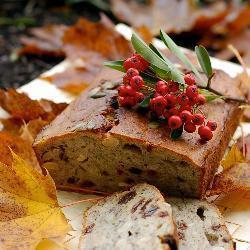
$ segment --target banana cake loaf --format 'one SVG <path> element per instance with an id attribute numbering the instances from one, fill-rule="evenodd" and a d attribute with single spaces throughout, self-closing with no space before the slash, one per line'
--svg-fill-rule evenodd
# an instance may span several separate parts
<path id="1" fill-rule="evenodd" d="M 154 185 L 162 191 L 172 195 L 195 197 L 202 197 L 211 182 L 231 138 L 239 122 L 241 111 L 237 102 L 217 99 L 202 106 L 202 112 L 206 115 L 207 119 L 216 121 L 218 125 L 212 140 L 206 143 L 201 142 L 197 133 L 183 133 L 179 139 L 175 140 L 171 139 L 168 131 L 165 127 L 151 128 L 148 124 L 148 119 L 144 114 L 118 105 L 116 86 L 121 79 L 121 73 L 105 68 L 96 79 L 91 88 L 74 101 L 50 124 L 41 131 L 34 143 L 34 148 L 40 162 L 43 166 L 47 168 L 57 184 L 92 188 L 98 190 L 111 192 L 126 188 L 136 183 L 146 182 Z M 230 77 L 222 71 L 217 70 L 210 86 L 228 96 L 240 96 L 239 81 Z"/>

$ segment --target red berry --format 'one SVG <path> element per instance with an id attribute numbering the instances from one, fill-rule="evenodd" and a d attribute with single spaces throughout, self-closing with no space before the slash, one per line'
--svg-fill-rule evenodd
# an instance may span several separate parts
<path id="1" fill-rule="evenodd" d="M 209 121 L 208 120 L 207 125 L 212 131 L 215 131 L 217 128 L 217 123 L 214 121 Z"/>
<path id="2" fill-rule="evenodd" d="M 203 124 L 205 119 L 203 115 L 201 114 L 194 114 L 193 117 L 192 122 L 196 125 L 202 125 Z"/>
<path id="3" fill-rule="evenodd" d="M 170 109 L 169 110 L 168 112 L 170 116 L 177 115 L 179 115 L 179 111 L 174 107 Z"/>
<path id="4" fill-rule="evenodd" d="M 142 56 L 138 54 L 134 54 L 134 58 L 135 56 L 141 63 L 141 69 L 139 70 L 143 71 L 146 70 L 149 66 L 149 62 L 145 60 Z"/>
<path id="5" fill-rule="evenodd" d="M 211 140 L 213 136 L 213 134 L 211 130 L 208 126 L 200 126 L 198 130 L 198 134 L 199 134 L 201 139 L 207 141 Z"/>
<path id="6" fill-rule="evenodd" d="M 126 73 L 127 77 L 131 79 L 133 76 L 139 76 L 139 71 L 137 69 L 133 68 L 129 68 Z"/>
<path id="7" fill-rule="evenodd" d="M 190 98 L 189 96 L 189 104 L 192 106 L 196 105 L 198 101 L 198 96 L 194 96 L 196 97 L 192 97 Z"/>
<path id="8" fill-rule="evenodd" d="M 160 93 L 162 95 L 166 95 L 168 92 L 168 88 L 165 82 L 163 81 L 158 81 L 155 88 L 156 92 Z"/>
<path id="9" fill-rule="evenodd" d="M 122 106 L 132 107 L 133 106 L 136 104 L 135 98 L 133 97 L 125 97 L 119 96 L 118 99 L 119 104 Z"/>
<path id="10" fill-rule="evenodd" d="M 168 85 L 169 92 L 177 92 L 179 89 L 179 84 L 171 80 L 172 81 L 168 81 L 167 87 Z"/>
<path id="11" fill-rule="evenodd" d="M 135 90 L 139 90 L 144 86 L 144 82 L 142 77 L 140 76 L 133 76 L 130 81 L 130 83 L 131 87 Z"/>
<path id="12" fill-rule="evenodd" d="M 192 112 L 190 111 L 192 110 L 190 105 L 188 104 L 189 105 L 181 106 L 179 109 L 180 113 L 181 112 L 185 110 Z"/>
<path id="13" fill-rule="evenodd" d="M 163 97 L 165 97 L 168 103 L 168 107 L 172 107 L 175 106 L 176 102 L 177 104 L 177 99 L 174 95 L 170 94 L 167 94 Z"/>
<path id="14" fill-rule="evenodd" d="M 123 64 L 123 66 L 126 71 L 130 68 L 133 68 L 134 64 L 131 59 L 132 58 L 129 58 L 125 60 Z"/>
<path id="15" fill-rule="evenodd" d="M 125 74 L 123 77 L 123 84 L 128 85 L 130 82 L 130 77 L 129 77 Z"/>
<path id="16" fill-rule="evenodd" d="M 167 105 L 167 101 L 166 100 L 163 96 L 157 96 L 159 97 L 152 98 L 150 101 L 151 106 L 152 106 L 155 111 L 158 110 L 162 110 L 162 112 L 164 108 L 165 109 Z"/>
<path id="17" fill-rule="evenodd" d="M 156 92 L 154 93 L 154 97 L 162 96 L 160 93 Z"/>
<path id="18" fill-rule="evenodd" d="M 142 102 L 143 101 L 145 97 L 143 93 L 139 92 L 136 92 L 135 95 L 135 99 L 137 103 Z"/>
<path id="19" fill-rule="evenodd" d="M 171 116 L 168 120 L 168 124 L 171 129 L 176 129 L 182 126 L 182 122 L 180 117 L 175 115 Z"/>
<path id="20" fill-rule="evenodd" d="M 198 90 L 197 86 L 193 85 L 192 86 L 188 86 L 186 89 L 186 94 L 189 98 L 193 98 L 198 96 Z"/>
<path id="21" fill-rule="evenodd" d="M 199 94 L 197 98 L 197 101 L 198 105 L 204 105 L 206 103 L 206 99 L 204 95 L 200 94 Z"/>
<path id="22" fill-rule="evenodd" d="M 134 68 L 140 71 L 141 71 L 141 70 L 143 67 L 142 62 L 135 56 L 133 56 L 129 58 L 124 61 L 123 66 L 126 71 L 130 69 L 128 68 Z"/>
<path id="23" fill-rule="evenodd" d="M 186 122 L 189 123 L 193 118 L 193 116 L 191 112 L 187 110 L 183 110 L 180 114 L 180 116 L 183 122 L 186 123 Z"/>
<path id="24" fill-rule="evenodd" d="M 177 100 L 178 103 L 182 106 L 187 105 L 189 103 L 189 99 L 185 93 L 181 93 L 183 94 L 178 95 Z"/>
<path id="25" fill-rule="evenodd" d="M 184 77 L 184 80 L 187 85 L 194 85 L 195 83 L 195 79 L 194 75 L 189 73 L 190 74 L 186 74 Z"/>
<path id="26" fill-rule="evenodd" d="M 189 122 L 184 125 L 184 130 L 189 133 L 194 133 L 196 129 L 196 127 L 193 123 Z"/>
<path id="27" fill-rule="evenodd" d="M 130 86 L 121 85 L 118 89 L 119 96 L 126 97 L 133 97 L 135 94 L 135 90 Z"/>

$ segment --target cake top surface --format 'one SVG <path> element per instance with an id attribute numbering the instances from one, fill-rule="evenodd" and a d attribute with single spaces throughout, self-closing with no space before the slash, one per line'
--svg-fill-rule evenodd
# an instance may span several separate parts
<path id="1" fill-rule="evenodd" d="M 225 127 L 232 126 L 234 117 L 239 111 L 237 102 L 226 102 L 222 100 L 215 100 L 204 105 L 201 109 L 208 119 L 216 121 L 218 125 L 218 129 L 215 132 L 212 140 L 206 143 L 202 143 L 196 133 L 191 134 L 185 133 L 177 140 L 170 139 L 169 132 L 165 127 L 153 128 L 148 127 L 148 119 L 145 115 L 128 108 L 119 107 L 116 101 L 117 91 L 113 89 L 115 83 L 120 82 L 122 74 L 116 71 L 105 68 L 97 77 L 90 90 L 84 92 L 74 101 L 50 124 L 42 130 L 36 139 L 34 145 L 37 146 L 41 143 L 51 142 L 57 138 L 66 136 L 74 133 L 91 131 L 99 134 L 103 136 L 110 134 L 114 136 L 123 136 L 129 141 L 134 141 L 145 143 L 149 148 L 156 147 L 159 149 L 167 149 L 175 155 L 180 156 L 184 160 L 188 161 L 197 166 L 203 166 L 207 157 L 216 150 L 220 146 Z M 216 73 L 210 86 L 225 95 L 235 97 L 242 96 L 239 88 L 240 82 L 230 77 L 222 71 L 215 71 Z"/>

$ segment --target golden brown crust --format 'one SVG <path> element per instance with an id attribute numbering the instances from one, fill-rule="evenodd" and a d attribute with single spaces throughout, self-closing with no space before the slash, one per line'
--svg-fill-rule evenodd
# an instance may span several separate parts
<path id="1" fill-rule="evenodd" d="M 146 144 L 149 147 L 156 147 L 162 150 L 166 150 L 177 157 L 202 171 L 203 175 L 200 192 L 200 196 L 203 196 L 207 187 L 213 175 L 216 170 L 223 155 L 230 139 L 238 124 L 241 114 L 237 103 L 233 102 L 226 102 L 222 100 L 216 100 L 205 105 L 202 110 L 208 119 L 215 120 L 218 125 L 212 140 L 206 143 L 201 143 L 197 133 L 190 134 L 184 132 L 179 140 L 172 140 L 169 135 L 169 131 L 165 128 L 152 129 L 148 127 L 148 120 L 145 116 L 130 109 L 115 107 L 113 102 L 116 96 L 116 91 L 105 89 L 106 96 L 97 99 L 91 98 L 89 92 L 85 92 L 48 126 L 39 134 L 34 144 L 36 152 L 40 157 L 39 147 L 45 143 L 50 144 L 59 137 L 64 137 L 78 131 L 92 131 L 100 133 L 110 133 L 115 136 L 121 136 L 125 138 L 129 141 L 135 141 Z M 211 86 L 226 95 L 233 96 L 240 96 L 239 83 L 237 80 L 231 78 L 222 71 L 216 71 L 216 75 Z M 106 83 L 105 80 L 119 81 L 121 74 L 109 69 L 105 69 L 99 76 L 92 88 L 93 90 Z"/>

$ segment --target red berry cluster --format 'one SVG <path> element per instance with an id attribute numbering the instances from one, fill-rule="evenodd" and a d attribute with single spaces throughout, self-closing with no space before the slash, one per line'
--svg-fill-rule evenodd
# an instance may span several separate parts
<path id="1" fill-rule="evenodd" d="M 142 57 L 138 54 L 134 54 L 134 55 L 126 60 L 125 61 L 123 65 L 126 71 L 126 73 L 123 78 L 123 85 L 121 85 L 118 89 L 119 96 L 118 100 L 121 106 L 125 106 L 132 107 L 141 102 L 145 98 L 144 94 L 140 91 L 143 87 L 144 86 L 144 82 L 143 78 L 139 75 L 139 72 L 145 70 L 149 67 L 149 63 Z"/>
<path id="2" fill-rule="evenodd" d="M 194 75 L 190 74 L 185 74 L 184 79 L 187 87 L 181 86 L 178 83 L 171 80 L 167 82 L 161 80 L 157 82 L 154 91 L 154 95 L 152 99 L 150 99 L 150 110 L 159 118 L 167 121 L 169 128 L 174 130 L 183 126 L 184 130 L 189 133 L 194 133 L 198 126 L 198 133 L 201 139 L 207 141 L 212 139 L 213 135 L 212 131 L 216 130 L 217 126 L 217 123 L 213 121 L 209 121 L 205 124 L 205 116 L 201 113 L 197 113 L 198 107 L 205 104 L 206 100 L 205 96 L 198 93 L 198 87 L 195 85 L 196 81 Z M 126 73 L 123 78 L 123 85 L 120 86 L 118 90 L 119 97 L 118 98 L 119 104 L 122 106 L 132 107 L 143 101 L 145 97 L 143 93 L 141 92 L 145 84 L 143 79 L 140 75 L 140 72 L 148 69 L 149 63 L 138 54 L 135 54 L 126 60 L 123 65 L 126 71 Z"/>

